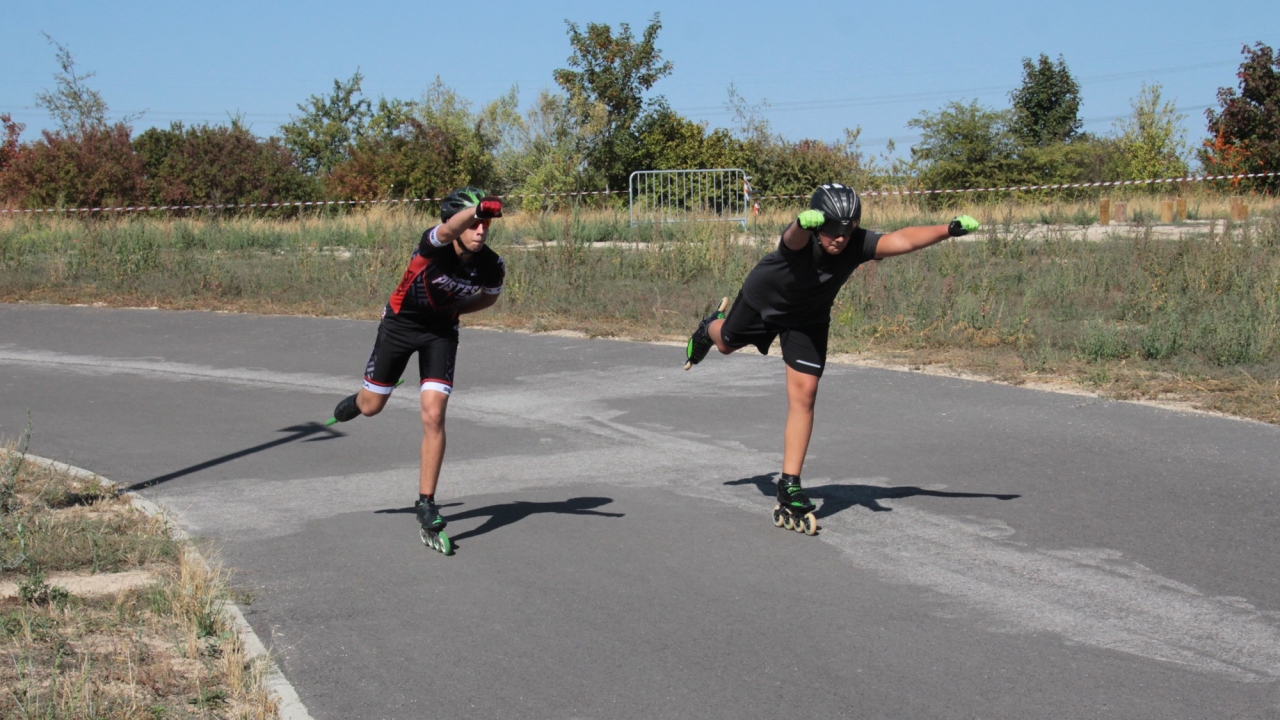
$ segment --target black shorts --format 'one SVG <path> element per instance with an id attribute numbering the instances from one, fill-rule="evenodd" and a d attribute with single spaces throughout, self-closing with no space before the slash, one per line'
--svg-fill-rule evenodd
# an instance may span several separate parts
<path id="1" fill-rule="evenodd" d="M 458 342 L 457 328 L 440 327 L 430 328 L 393 317 L 384 317 L 379 326 L 376 342 L 366 366 L 363 387 L 378 394 L 390 394 L 399 382 L 412 354 L 417 352 L 420 377 L 420 391 L 432 390 L 449 395 L 452 389 Z"/>
<path id="2" fill-rule="evenodd" d="M 735 349 L 751 345 L 757 347 L 761 354 L 767 354 L 774 339 L 780 336 L 783 358 L 786 365 L 799 372 L 818 377 L 822 376 L 826 360 L 829 329 L 829 320 L 818 324 L 790 327 L 766 322 L 756 310 L 747 304 L 739 293 L 721 329 L 721 337 L 727 345 Z"/>

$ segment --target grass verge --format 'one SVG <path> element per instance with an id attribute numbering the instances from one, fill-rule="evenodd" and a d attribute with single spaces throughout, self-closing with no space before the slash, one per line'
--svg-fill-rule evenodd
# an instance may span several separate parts
<path id="1" fill-rule="evenodd" d="M 976 208 L 985 230 L 971 241 L 953 242 L 859 269 L 837 299 L 831 333 L 831 351 L 911 365 L 944 366 L 1015 383 L 1055 380 L 1117 398 L 1171 401 L 1275 423 L 1280 421 L 1280 211 L 1272 199 L 1261 198 L 1250 222 L 1188 225 L 1174 235 L 1144 223 L 1087 234 L 1062 218 L 1087 219 L 1084 207 L 997 205 Z M 402 273 L 414 243 L 433 219 L 407 211 L 385 210 L 294 219 L 138 218 L 97 221 L 27 218 L 0 223 L 0 301 L 74 303 L 375 318 Z M 735 293 L 748 271 L 774 244 L 788 213 L 763 216 L 745 229 L 729 223 L 691 223 L 631 226 L 626 216 L 586 212 L 578 215 L 518 215 L 495 224 L 490 242 L 506 259 L 508 272 L 503 299 L 494 309 L 465 320 L 496 327 L 541 331 L 570 329 L 594 336 L 681 341 L 717 298 Z M 880 229 L 945 220 L 920 206 L 878 198 L 867 206 L 867 225 Z M 1218 217 L 1227 201 L 1206 196 L 1192 204 L 1199 217 Z"/>
<path id="2" fill-rule="evenodd" d="M 276 708 L 263 683 L 270 664 L 266 657 L 250 659 L 223 608 L 228 601 L 227 575 L 217 566 L 206 563 L 189 545 L 174 539 L 163 520 L 145 514 L 96 480 L 87 480 L 25 461 L 25 440 L 0 449 L 0 582 L 17 583 L 17 593 L 0 601 L 0 717 L 87 719 L 229 718 L 259 720 L 276 717 Z M 146 572 L 147 582 L 113 592 L 111 579 L 121 571 Z M 80 593 L 69 592 L 58 580 L 75 576 Z"/>

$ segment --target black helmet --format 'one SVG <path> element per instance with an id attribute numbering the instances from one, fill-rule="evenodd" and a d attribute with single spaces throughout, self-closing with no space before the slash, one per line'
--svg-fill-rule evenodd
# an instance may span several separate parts
<path id="1" fill-rule="evenodd" d="M 826 218 L 826 222 L 819 229 L 824 235 L 849 237 L 860 220 L 861 212 L 861 202 L 856 192 L 852 189 L 837 183 L 820 185 L 811 196 L 810 208 L 821 211 Z"/>
<path id="2" fill-rule="evenodd" d="M 469 186 L 451 192 L 440 203 L 442 221 L 447 222 L 452 216 L 465 209 L 477 206 L 480 200 L 488 194 L 484 190 Z"/>

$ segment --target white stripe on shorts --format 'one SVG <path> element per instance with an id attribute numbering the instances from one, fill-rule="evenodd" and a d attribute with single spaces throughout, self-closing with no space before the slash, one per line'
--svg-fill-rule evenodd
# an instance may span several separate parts
<path id="1" fill-rule="evenodd" d="M 817 364 L 797 359 L 794 362 L 808 366 L 821 369 L 822 365 Z"/>
<path id="2" fill-rule="evenodd" d="M 393 392 L 394 388 L 393 386 L 385 386 L 376 384 L 367 379 L 363 380 L 363 387 L 372 392 L 382 395 L 389 395 Z"/>
<path id="3" fill-rule="evenodd" d="M 432 381 L 423 381 L 420 386 L 420 392 L 424 392 L 430 390 L 442 393 L 447 396 L 451 395 L 451 386 L 443 383 Z"/>

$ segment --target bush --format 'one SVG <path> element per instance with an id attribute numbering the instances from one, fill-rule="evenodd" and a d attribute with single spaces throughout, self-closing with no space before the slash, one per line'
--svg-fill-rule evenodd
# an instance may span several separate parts
<path id="1" fill-rule="evenodd" d="M 134 152 L 130 139 L 131 129 L 124 122 L 109 127 L 88 129 L 74 136 L 61 132 L 43 132 L 40 140 L 19 146 L 7 169 L 0 176 L 0 197 L 25 207 L 139 205 L 145 198 L 145 176 L 142 162 Z"/>
<path id="2" fill-rule="evenodd" d="M 234 119 L 229 125 L 212 126 L 205 124 L 188 127 L 177 121 L 167 129 L 148 129 L 132 143 L 144 168 L 146 194 L 148 203 L 162 205 L 182 205 L 216 203 L 259 203 L 314 199 L 318 186 L 299 170 L 290 151 L 276 138 L 261 140 Z"/>

